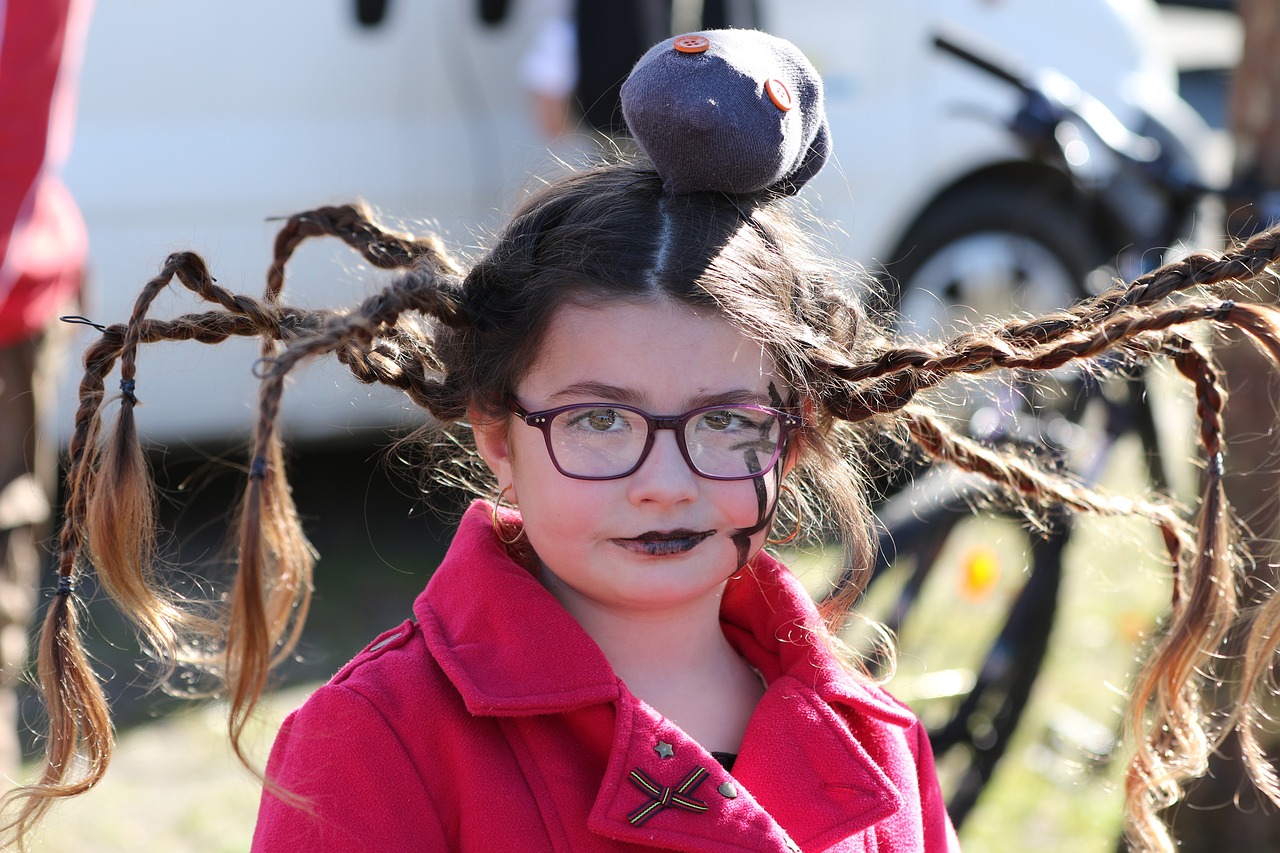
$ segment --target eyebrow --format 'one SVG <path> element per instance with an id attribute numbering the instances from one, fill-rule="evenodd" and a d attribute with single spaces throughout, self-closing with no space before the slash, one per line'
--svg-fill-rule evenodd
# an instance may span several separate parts
<path id="1" fill-rule="evenodd" d="M 613 402 L 645 409 L 647 402 L 645 396 L 635 390 L 605 383 L 588 381 L 570 385 L 552 394 L 548 401 L 550 407 L 568 400 Z M 698 394 L 690 399 L 687 410 L 716 405 L 752 405 L 771 406 L 772 402 L 767 393 L 748 389 L 730 389 L 722 392 Z"/>

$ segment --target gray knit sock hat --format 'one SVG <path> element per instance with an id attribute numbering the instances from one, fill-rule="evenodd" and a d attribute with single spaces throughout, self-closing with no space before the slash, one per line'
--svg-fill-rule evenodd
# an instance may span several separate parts
<path id="1" fill-rule="evenodd" d="M 830 142 L 820 77 L 806 57 L 789 41 L 754 30 L 727 29 L 693 33 L 658 43 L 639 60 L 621 89 L 622 112 L 631 134 L 655 166 L 669 192 L 719 191 L 737 194 L 768 192 L 793 194 L 820 169 L 828 157 Z"/>

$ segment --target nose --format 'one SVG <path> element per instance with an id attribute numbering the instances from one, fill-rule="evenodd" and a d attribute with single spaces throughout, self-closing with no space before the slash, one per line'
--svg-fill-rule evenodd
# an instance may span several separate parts
<path id="1" fill-rule="evenodd" d="M 654 502 L 671 503 L 692 500 L 697 497 L 700 479 L 687 463 L 680 451 L 674 431 L 670 430 L 658 430 L 655 435 L 652 448 L 638 470 L 628 478 L 629 494 L 631 500 L 636 503 Z"/>

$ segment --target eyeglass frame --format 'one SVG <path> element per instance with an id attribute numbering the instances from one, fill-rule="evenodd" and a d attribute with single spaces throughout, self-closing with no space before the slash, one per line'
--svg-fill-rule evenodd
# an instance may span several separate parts
<path id="1" fill-rule="evenodd" d="M 550 460 L 560 474 L 572 479 L 591 481 L 606 481 L 626 478 L 638 471 L 650 454 L 658 431 L 666 429 L 673 431 L 679 451 L 692 472 L 705 479 L 716 481 L 741 481 L 763 477 L 771 471 L 785 452 L 792 432 L 804 427 L 803 419 L 798 415 L 755 404 L 722 404 L 699 407 L 675 416 L 654 416 L 634 406 L 607 402 L 576 403 L 544 410 L 529 412 L 514 399 L 509 399 L 507 404 L 510 411 L 526 424 L 542 432 Z M 629 411 L 639 416 L 646 422 L 647 432 L 646 439 L 636 463 L 624 473 L 603 476 L 589 476 L 569 473 L 563 469 L 555 455 L 550 428 L 555 416 L 574 409 L 600 407 Z M 767 465 L 763 466 L 759 472 L 740 476 L 726 476 L 710 475 L 699 470 L 693 462 L 688 449 L 684 428 L 695 416 L 708 412 L 727 409 L 744 409 L 763 412 L 778 418 L 780 433 L 775 450 Z"/>

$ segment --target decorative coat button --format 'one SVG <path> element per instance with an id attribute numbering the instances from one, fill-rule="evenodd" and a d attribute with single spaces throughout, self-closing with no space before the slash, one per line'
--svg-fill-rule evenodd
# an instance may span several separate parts
<path id="1" fill-rule="evenodd" d="M 674 751 L 672 745 L 664 741 L 660 741 L 654 746 L 654 750 L 661 759 L 668 759 L 674 756 Z"/>
<path id="2" fill-rule="evenodd" d="M 706 803 L 693 797 L 693 793 L 709 773 L 702 766 L 696 766 L 674 787 L 662 786 L 638 767 L 630 772 L 630 778 L 634 785 L 644 793 L 647 801 L 628 815 L 628 822 L 634 826 L 640 826 L 655 814 L 669 808 L 673 808 L 696 814 L 706 813 L 709 808 Z"/>
<path id="3" fill-rule="evenodd" d="M 730 782 L 726 781 L 719 786 L 718 790 L 721 795 L 727 799 L 733 799 L 737 797 L 736 787 Z"/>
<path id="4" fill-rule="evenodd" d="M 684 35 L 676 38 L 673 43 L 675 49 L 679 52 L 689 54 L 695 54 L 704 52 L 709 48 L 710 42 L 705 36 L 699 35 Z"/>
<path id="5" fill-rule="evenodd" d="M 788 111 L 792 109 L 793 101 L 792 96 L 785 84 L 779 79 L 773 78 L 765 82 L 765 88 L 770 98 L 777 107 L 784 111 Z"/>

